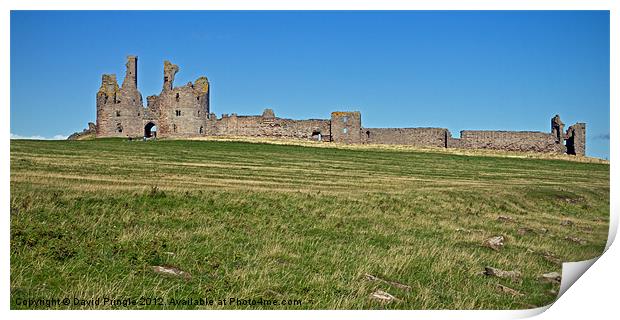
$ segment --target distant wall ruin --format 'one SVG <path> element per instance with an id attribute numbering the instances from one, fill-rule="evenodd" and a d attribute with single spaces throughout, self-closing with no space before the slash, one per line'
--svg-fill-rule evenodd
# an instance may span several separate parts
<path id="1" fill-rule="evenodd" d="M 319 119 L 297 120 L 276 117 L 272 109 L 265 109 L 262 115 L 249 115 L 225 114 L 218 118 L 210 109 L 210 85 L 206 76 L 179 87 L 174 87 L 174 79 L 180 68 L 169 61 L 164 62 L 162 91 L 157 95 L 147 96 L 147 106 L 143 105 L 142 96 L 138 89 L 138 57 L 128 55 L 125 78 L 119 88 L 115 74 L 104 74 L 96 99 L 97 119 L 95 127 L 89 129 L 96 132 L 96 137 L 137 137 L 183 138 L 205 136 L 241 136 L 287 138 L 354 144 L 358 143 L 407 145 L 425 147 L 476 149 L 487 149 L 526 152 L 562 153 L 585 155 L 586 147 L 586 126 L 583 122 L 572 125 L 564 133 L 564 126 L 558 114 L 551 118 L 551 132 L 513 131 L 490 131 L 468 130 L 461 131 L 459 139 L 452 137 L 450 131 L 444 128 L 362 128 L 361 112 L 332 111 L 330 119 Z"/>
<path id="2" fill-rule="evenodd" d="M 275 117 L 275 115 L 271 109 L 266 109 L 262 115 L 250 116 L 239 116 L 236 114 L 229 115 L 225 114 L 218 120 L 213 113 L 209 118 L 205 135 L 220 136 L 241 136 L 264 137 L 278 137 L 300 139 L 310 139 L 320 141 L 331 141 L 330 130 L 330 121 L 321 119 L 295 120 Z"/>
<path id="3" fill-rule="evenodd" d="M 565 153 L 565 147 L 557 141 L 551 133 L 524 131 L 485 131 L 463 130 L 460 139 L 450 139 L 447 147 L 470 149 L 488 149 L 512 151 L 533 152 L 556 153 Z"/>
<path id="4" fill-rule="evenodd" d="M 446 147 L 446 142 L 448 130 L 441 128 L 362 128 L 362 132 L 363 142 L 373 144 L 389 144 L 406 145 L 419 146 L 442 147 Z"/>

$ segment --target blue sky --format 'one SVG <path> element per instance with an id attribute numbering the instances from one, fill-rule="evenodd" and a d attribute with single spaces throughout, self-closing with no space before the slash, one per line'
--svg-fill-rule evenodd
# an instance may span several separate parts
<path id="1" fill-rule="evenodd" d="M 481 11 L 327 12 L 83 11 L 12 11 L 11 16 L 11 131 L 12 135 L 53 137 L 81 131 L 89 121 L 96 121 L 95 98 L 103 73 L 116 73 L 120 83 L 124 76 L 125 57 L 130 54 L 139 55 L 138 84 L 144 98 L 161 91 L 163 60 L 168 59 L 181 67 L 175 82 L 179 86 L 206 74 L 211 83 L 211 111 L 217 113 L 260 114 L 265 107 L 273 108 L 277 116 L 292 118 L 328 118 L 332 110 L 360 110 L 365 127 L 445 127 L 457 138 L 460 130 L 481 129 L 550 131 L 550 118 L 558 112 L 565 123 L 587 122 L 587 155 L 609 158 L 609 13 L 605 11 Z"/>

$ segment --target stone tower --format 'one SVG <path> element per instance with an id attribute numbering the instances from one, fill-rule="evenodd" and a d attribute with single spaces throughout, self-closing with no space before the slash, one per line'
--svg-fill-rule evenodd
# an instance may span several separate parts
<path id="1" fill-rule="evenodd" d="M 567 153 L 580 156 L 585 156 L 586 150 L 586 123 L 576 123 L 568 128 L 566 135 L 566 149 Z"/>
<path id="2" fill-rule="evenodd" d="M 137 88 L 137 56 L 127 56 L 126 73 L 122 86 L 119 88 L 115 74 L 104 74 L 102 78 L 102 83 L 97 95 L 97 121 L 96 128 L 97 137 L 136 137 L 141 136 L 143 131 L 142 126 L 143 108 L 142 97 Z"/>
<path id="3" fill-rule="evenodd" d="M 210 112 L 209 105 L 209 83 L 206 77 L 199 77 L 194 83 L 190 82 L 183 86 L 179 87 L 174 87 L 175 76 L 179 70 L 178 66 L 168 61 L 164 61 L 163 82 L 162 90 L 159 96 L 152 96 L 148 97 L 148 107 L 147 111 L 152 117 L 157 119 L 153 121 L 158 127 L 158 137 L 187 137 L 203 135 L 206 133 L 207 121 Z M 150 123 L 145 121 L 144 125 L 148 126 Z"/>
<path id="4" fill-rule="evenodd" d="M 331 112 L 331 137 L 333 142 L 348 143 L 361 143 L 361 116 L 360 112 L 357 111 L 353 112 Z"/>
<path id="5" fill-rule="evenodd" d="M 564 143 L 564 124 L 561 120 L 559 115 L 557 113 L 551 120 L 551 132 L 554 137 L 558 143 L 563 145 Z"/>

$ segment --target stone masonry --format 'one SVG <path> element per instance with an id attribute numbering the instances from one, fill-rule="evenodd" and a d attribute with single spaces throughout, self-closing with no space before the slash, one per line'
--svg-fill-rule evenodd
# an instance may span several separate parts
<path id="1" fill-rule="evenodd" d="M 586 128 L 585 122 L 571 125 L 566 132 L 558 114 L 551 118 L 551 132 L 513 131 L 461 131 L 460 138 L 453 138 L 449 130 L 442 128 L 363 128 L 360 112 L 332 112 L 330 119 L 319 119 L 297 120 L 277 117 L 272 109 L 265 109 L 261 115 L 250 115 L 224 114 L 219 118 L 211 112 L 209 100 L 210 85 L 207 77 L 201 77 L 180 87 L 174 87 L 175 76 L 180 70 L 178 66 L 168 61 L 164 61 L 162 90 L 159 95 L 148 96 L 146 108 L 138 88 L 138 57 L 127 56 L 125 79 L 119 88 L 115 74 L 104 74 L 96 99 L 97 111 L 96 126 L 90 127 L 89 132 L 96 131 L 96 137 L 152 138 L 184 138 L 204 136 L 245 136 L 301 139 L 349 144 L 391 144 L 427 147 L 504 150 L 526 152 L 565 153 L 584 156 L 586 148 L 585 144 Z"/>

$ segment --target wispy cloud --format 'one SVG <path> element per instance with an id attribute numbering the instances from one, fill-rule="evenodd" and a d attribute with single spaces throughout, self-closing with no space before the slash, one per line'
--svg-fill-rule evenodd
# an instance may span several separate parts
<path id="1" fill-rule="evenodd" d="M 593 138 L 596 140 L 610 140 L 610 134 L 608 133 L 604 134 L 599 134 L 594 136 Z"/>
<path id="2" fill-rule="evenodd" d="M 16 134 L 11 133 L 10 135 L 10 139 L 17 139 L 38 140 L 66 140 L 68 136 L 59 134 L 52 137 L 45 137 L 38 135 L 28 136 L 24 136 Z"/>

